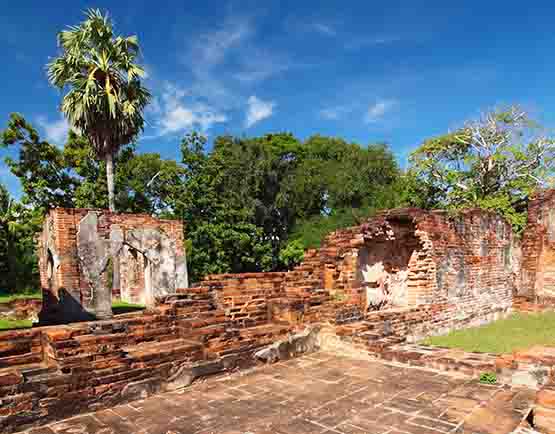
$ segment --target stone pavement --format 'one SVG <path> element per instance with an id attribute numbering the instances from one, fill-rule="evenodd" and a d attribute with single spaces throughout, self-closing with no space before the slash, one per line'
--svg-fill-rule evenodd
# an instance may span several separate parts
<path id="1" fill-rule="evenodd" d="M 245 375 L 234 374 L 226 378 L 214 378 L 185 389 L 166 393 L 110 409 L 80 416 L 30 431 L 26 434 L 283 434 L 318 433 L 333 434 L 402 434 L 443 433 L 452 432 L 470 434 L 502 434 L 514 432 L 527 414 L 536 396 L 532 390 L 478 384 L 469 378 L 415 368 L 399 367 L 372 361 L 350 359 L 320 352 L 257 369 Z M 521 432 L 533 432 L 521 427 Z"/>

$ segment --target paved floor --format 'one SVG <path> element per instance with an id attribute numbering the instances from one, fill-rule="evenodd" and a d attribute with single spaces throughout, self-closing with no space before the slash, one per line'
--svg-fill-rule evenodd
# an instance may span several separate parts
<path id="1" fill-rule="evenodd" d="M 516 428 L 533 401 L 534 393 L 528 390 L 482 385 L 464 379 L 424 370 L 395 367 L 374 362 L 347 359 L 324 353 L 316 353 L 296 359 L 262 368 L 248 375 L 237 376 L 224 380 L 214 379 L 181 391 L 163 394 L 130 404 L 74 418 L 27 432 L 34 434 L 284 434 L 294 433 L 393 434 L 409 433 L 413 434 L 446 432 L 492 434 L 510 433 Z"/>

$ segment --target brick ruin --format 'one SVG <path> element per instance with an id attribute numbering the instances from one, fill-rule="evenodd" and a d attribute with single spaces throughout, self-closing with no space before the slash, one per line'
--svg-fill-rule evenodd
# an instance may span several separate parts
<path id="1" fill-rule="evenodd" d="M 186 261 L 183 243 L 183 227 L 181 221 L 156 219 L 148 215 L 136 214 L 118 214 L 102 210 L 78 209 L 58 209 L 50 210 L 45 219 L 42 232 L 38 239 L 39 265 L 43 295 L 43 307 L 40 317 L 41 323 L 65 323 L 73 321 L 109 318 L 112 314 L 111 308 L 113 299 L 154 307 L 158 299 L 188 286 Z"/>
<path id="2" fill-rule="evenodd" d="M 364 351 L 374 355 L 402 342 L 414 342 L 423 337 L 494 320 L 512 310 L 513 292 L 518 290 L 518 247 L 508 223 L 493 213 L 471 209 L 454 218 L 444 213 L 409 209 L 385 211 L 359 226 L 330 233 L 319 249 L 306 251 L 304 262 L 290 272 L 211 275 L 187 288 L 181 223 L 139 215 L 114 214 L 100 210 L 55 210 L 48 215 L 39 244 L 41 276 L 45 299 L 42 316 L 67 319 L 72 312 L 97 316 L 102 313 L 102 303 L 114 296 L 133 301 L 142 296 L 149 306 L 144 312 L 130 313 L 107 319 L 0 333 L 0 431 L 10 432 L 82 412 L 104 408 L 158 392 L 186 386 L 197 377 L 251 365 L 260 360 L 275 360 L 327 345 L 329 335 L 342 335 L 354 342 L 363 343 Z M 116 254 L 120 256 L 119 279 L 115 276 L 110 286 L 109 258 Z M 108 287 L 102 296 L 94 295 Z"/>
<path id="3" fill-rule="evenodd" d="M 522 238 L 522 283 L 518 293 L 529 300 L 543 304 L 555 304 L 555 190 L 547 190 L 539 193 L 530 201 L 528 209 L 528 222 Z"/>

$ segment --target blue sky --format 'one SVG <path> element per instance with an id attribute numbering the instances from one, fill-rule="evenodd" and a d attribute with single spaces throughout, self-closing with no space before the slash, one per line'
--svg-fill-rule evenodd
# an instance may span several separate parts
<path id="1" fill-rule="evenodd" d="M 4 60 L 1 71 L 0 128 L 4 128 L 10 111 L 23 113 L 47 139 L 62 146 L 68 127 L 58 111 L 60 93 L 48 85 L 44 66 L 56 52 L 56 32 L 83 19 L 82 11 L 90 6 L 109 11 L 119 34 L 138 34 L 148 75 L 147 82 L 155 97 L 147 113 L 148 125 L 138 147 L 141 152 L 157 151 L 167 158 L 178 158 L 179 139 L 190 130 L 203 131 L 210 139 L 222 133 L 254 135 L 287 130 L 304 139 L 313 134 L 340 136 L 363 145 L 377 141 L 389 143 L 403 166 L 409 152 L 427 137 L 440 134 L 498 104 L 519 103 L 550 129 L 555 123 L 555 3 L 546 1 L 531 2 L 530 6 L 504 1 L 437 2 L 433 1 L 234 1 L 79 1 L 64 2 L 8 2 L 0 18 L 0 45 Z M 18 182 L 0 165 L 0 179 L 15 195 L 19 192 Z"/>

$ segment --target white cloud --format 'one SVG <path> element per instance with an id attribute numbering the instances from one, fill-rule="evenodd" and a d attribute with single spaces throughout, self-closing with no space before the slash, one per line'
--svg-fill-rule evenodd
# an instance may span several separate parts
<path id="1" fill-rule="evenodd" d="M 204 103 L 196 102 L 191 98 L 187 99 L 190 95 L 190 91 L 175 86 L 167 83 L 162 94 L 161 100 L 156 99 L 156 103 L 153 110 L 158 116 L 158 134 L 162 135 L 178 133 L 193 128 L 199 128 L 205 133 L 216 124 L 225 122 L 229 119 L 225 114 Z"/>
<path id="2" fill-rule="evenodd" d="M 389 99 L 383 99 L 378 101 L 369 107 L 365 115 L 364 119 L 366 123 L 374 123 L 378 122 L 383 119 L 386 114 L 397 107 L 399 103 L 395 100 Z"/>
<path id="3" fill-rule="evenodd" d="M 214 111 L 208 107 L 199 104 L 190 108 L 180 104 L 166 111 L 160 122 L 161 126 L 161 134 L 168 134 L 180 132 L 198 126 L 204 133 L 217 123 L 222 123 L 227 121 L 227 116 L 223 114 Z"/>
<path id="4" fill-rule="evenodd" d="M 248 98 L 253 92 L 252 87 L 293 67 L 300 67 L 285 53 L 276 53 L 270 48 L 261 45 L 261 39 L 255 38 L 257 31 L 255 19 L 245 15 L 229 14 L 219 25 L 204 32 L 197 33 L 184 48 L 181 58 L 183 64 L 187 69 L 184 81 L 165 82 L 151 77 L 155 91 L 155 96 L 147 111 L 153 131 L 149 138 L 170 134 L 177 134 L 188 129 L 201 129 L 205 132 L 219 124 L 225 123 L 238 112 L 247 111 L 244 125 L 248 127 L 272 115 L 276 103 L 261 100 L 255 97 Z"/>
<path id="5" fill-rule="evenodd" d="M 249 97 L 248 101 L 248 106 L 245 123 L 246 128 L 249 128 L 256 123 L 271 116 L 272 116 L 274 108 L 276 105 L 276 103 L 272 101 L 264 101 L 260 99 L 253 95 Z"/>
<path id="6" fill-rule="evenodd" d="M 46 117 L 42 116 L 37 119 L 37 123 L 41 126 L 44 131 L 46 140 L 53 142 L 60 146 L 64 145 L 70 128 L 68 123 L 66 119 L 62 116 L 59 120 L 53 121 L 49 121 Z"/>

